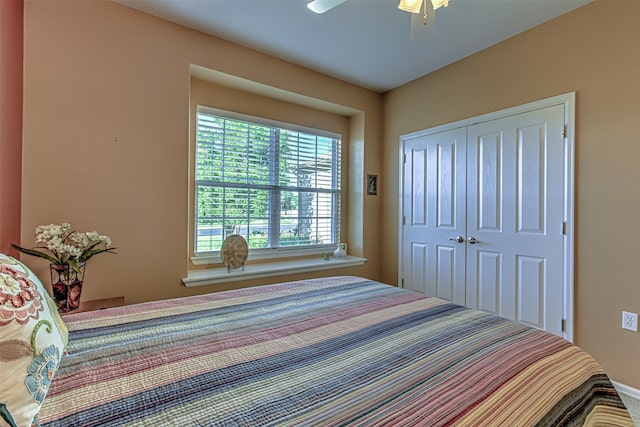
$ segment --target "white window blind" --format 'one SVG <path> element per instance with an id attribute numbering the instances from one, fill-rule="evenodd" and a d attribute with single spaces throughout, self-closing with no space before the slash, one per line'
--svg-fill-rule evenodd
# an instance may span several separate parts
<path id="1" fill-rule="evenodd" d="M 221 112 L 198 106 L 196 121 L 195 200 L 195 256 L 219 252 L 223 239 L 232 234 L 240 234 L 247 240 L 251 252 L 316 247 L 320 245 L 335 245 L 340 239 L 340 177 L 341 141 L 339 135 L 299 128 L 295 126 Z"/>

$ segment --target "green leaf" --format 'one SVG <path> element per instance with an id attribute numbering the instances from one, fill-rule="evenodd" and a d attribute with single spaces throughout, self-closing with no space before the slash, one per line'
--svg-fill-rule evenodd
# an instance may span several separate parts
<path id="1" fill-rule="evenodd" d="M 58 260 L 45 253 L 36 250 L 24 248 L 14 244 L 11 244 L 12 247 L 23 253 L 34 256 L 42 258 L 49 260 L 52 264 L 59 264 Z"/>
<path id="2" fill-rule="evenodd" d="M 81 262 L 85 262 L 95 255 L 106 252 L 115 254 L 117 253 L 113 251 L 118 248 L 100 248 L 102 249 L 97 249 L 87 250 L 80 256 L 78 260 Z"/>

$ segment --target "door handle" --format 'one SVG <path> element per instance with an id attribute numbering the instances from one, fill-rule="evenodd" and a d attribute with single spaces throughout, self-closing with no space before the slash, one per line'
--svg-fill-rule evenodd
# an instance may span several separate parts
<path id="1" fill-rule="evenodd" d="M 468 238 L 467 242 L 470 244 L 474 244 L 481 243 L 474 237 L 472 236 Z"/>
<path id="2" fill-rule="evenodd" d="M 451 241 L 456 241 L 458 243 L 463 243 L 464 241 L 464 237 L 462 236 L 458 236 L 456 237 L 455 238 L 453 237 L 447 239 Z"/>

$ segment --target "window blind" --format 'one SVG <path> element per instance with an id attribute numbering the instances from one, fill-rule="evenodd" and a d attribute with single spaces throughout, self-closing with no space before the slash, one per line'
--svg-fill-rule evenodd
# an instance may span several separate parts
<path id="1" fill-rule="evenodd" d="M 196 119 L 195 200 L 195 254 L 207 254 L 219 251 L 224 238 L 232 234 L 241 234 L 247 241 L 251 251 L 305 248 L 321 245 L 334 245 L 340 240 L 340 180 L 341 141 L 339 135 L 253 118 L 227 116 L 199 106 Z"/>

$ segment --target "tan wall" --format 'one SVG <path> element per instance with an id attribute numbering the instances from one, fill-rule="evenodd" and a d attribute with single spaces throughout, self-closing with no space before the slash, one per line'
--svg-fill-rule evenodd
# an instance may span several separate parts
<path id="1" fill-rule="evenodd" d="M 123 295 L 129 303 L 203 293 L 230 288 L 317 275 L 356 274 L 377 279 L 380 265 L 377 250 L 379 218 L 362 207 L 379 201 L 365 200 L 360 189 L 349 190 L 348 247 L 369 260 L 365 266 L 188 289 L 180 284 L 188 269 L 188 166 L 191 63 L 215 72 L 220 79 L 251 92 L 290 98 L 288 105 L 267 101 L 261 108 L 277 115 L 294 101 L 347 116 L 351 137 L 346 143 L 350 154 L 345 171 L 351 185 L 364 185 L 363 174 L 379 169 L 382 101 L 381 95 L 168 22 L 107 1 L 25 1 L 24 138 L 21 244 L 31 246 L 36 225 L 67 221 L 81 231 L 96 230 L 111 237 L 119 255 L 101 255 L 88 262 L 83 300 Z M 22 257 L 48 283 L 47 265 L 32 257 Z M 256 99 L 251 93 L 233 101 L 240 105 Z M 351 175 L 362 166 L 360 177 Z"/>
<path id="2" fill-rule="evenodd" d="M 636 128 L 640 123 L 640 1 L 597 1 L 390 92 L 384 99 L 385 118 L 382 191 L 386 198 L 383 207 L 383 242 L 397 242 L 399 166 L 399 135 L 576 90 L 576 184 L 575 341 L 602 363 L 613 379 L 640 389 L 640 334 L 621 330 L 621 310 L 640 312 L 640 170 L 640 134 Z M 382 281 L 397 283 L 397 256 L 382 257 Z"/>

